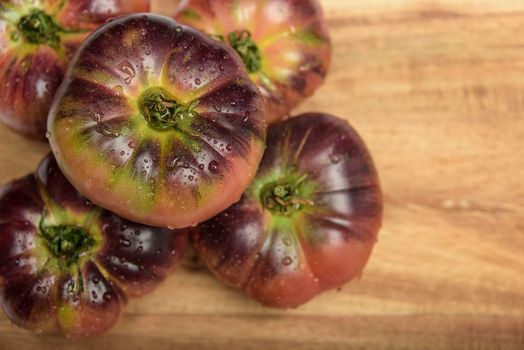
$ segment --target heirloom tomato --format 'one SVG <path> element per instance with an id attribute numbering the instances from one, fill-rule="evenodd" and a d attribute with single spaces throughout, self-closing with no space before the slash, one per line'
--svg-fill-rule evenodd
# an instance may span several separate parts
<path id="1" fill-rule="evenodd" d="M 324 22 L 321 6 L 317 0 L 186 0 L 181 1 L 175 17 L 178 21 L 204 31 L 216 39 L 224 42 L 233 47 L 243 60 L 251 77 L 267 100 L 266 120 L 271 123 L 287 115 L 299 103 L 314 92 L 324 80 L 330 64 L 331 48 L 327 27 Z"/>
<path id="2" fill-rule="evenodd" d="M 34 174 L 12 182 L 0 189 L 0 303 L 7 315 L 15 324 L 38 333 L 59 332 L 69 336 L 85 336 L 98 334 L 107 330 L 118 321 L 128 297 L 139 297 L 149 292 L 170 274 L 179 261 L 186 247 L 187 234 L 133 223 L 95 205 L 75 190 L 62 174 L 54 158 L 50 155 L 43 160 Z"/>
<path id="3" fill-rule="evenodd" d="M 61 169 L 77 189 L 97 204 L 131 220 L 155 226 L 186 227 L 208 219 L 237 201 L 253 179 L 263 153 L 266 129 L 263 98 L 248 77 L 240 59 L 232 49 L 191 28 L 180 25 L 170 18 L 156 15 L 137 14 L 117 19 L 105 25 L 88 38 L 73 60 L 53 104 L 48 125 L 50 143 Z"/>
<path id="4" fill-rule="evenodd" d="M 149 11 L 149 0 L 114 0 L 110 1 L 92 0 L 0 0 L 0 82 L 0 121 L 23 135 L 38 139 L 44 139 L 47 115 L 54 95 L 62 79 L 68 62 L 73 54 L 90 32 L 110 18 L 134 12 Z"/>
<path id="5" fill-rule="evenodd" d="M 298 306 L 322 291 L 340 287 L 361 273 L 372 251 L 381 224 L 382 212 L 382 197 L 376 170 L 364 143 L 355 130 L 344 121 L 331 116 L 320 114 L 308 114 L 272 125 L 268 132 L 268 147 L 254 182 L 238 202 L 222 213 L 190 230 L 196 251 L 214 274 L 226 284 L 241 289 L 248 295 L 266 305 L 281 308 Z"/>

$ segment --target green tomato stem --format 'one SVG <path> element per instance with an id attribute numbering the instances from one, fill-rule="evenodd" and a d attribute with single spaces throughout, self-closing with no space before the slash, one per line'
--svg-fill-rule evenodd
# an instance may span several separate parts
<path id="1" fill-rule="evenodd" d="M 255 73 L 259 72 L 262 67 L 262 58 L 260 50 L 252 38 L 252 34 L 247 30 L 230 32 L 227 38 L 229 45 L 239 54 L 243 61 L 249 73 Z M 219 36 L 218 37 L 221 41 L 225 41 L 223 37 Z"/>
<path id="2" fill-rule="evenodd" d="M 194 101 L 189 105 L 185 105 L 178 102 L 164 89 L 160 87 L 152 87 L 144 91 L 140 96 L 138 100 L 138 106 L 143 117 L 153 129 L 160 131 L 164 131 L 175 128 L 185 130 L 189 120 L 193 118 L 197 115 L 194 111 L 199 101 Z"/>
<path id="3" fill-rule="evenodd" d="M 85 228 L 79 226 L 69 225 L 59 225 L 47 226 L 44 222 L 45 213 L 44 213 L 40 222 L 40 232 L 48 249 L 54 257 L 65 263 L 66 267 L 77 264 L 79 259 L 82 254 L 88 251 L 95 245 L 95 241 Z"/>
<path id="4" fill-rule="evenodd" d="M 60 40 L 58 33 L 66 31 L 58 25 L 51 16 L 50 16 L 43 11 L 38 9 L 33 9 L 30 13 L 20 18 L 17 27 L 19 33 L 30 43 L 39 45 L 42 44 L 48 45 L 54 48 L 58 47 Z"/>
<path id="5" fill-rule="evenodd" d="M 305 198 L 301 190 L 301 186 L 307 178 L 307 174 L 305 174 L 292 181 L 288 181 L 284 180 L 270 183 L 263 188 L 261 192 L 261 201 L 263 206 L 272 213 L 277 215 L 288 216 L 307 207 L 315 206 L 312 200 Z"/>

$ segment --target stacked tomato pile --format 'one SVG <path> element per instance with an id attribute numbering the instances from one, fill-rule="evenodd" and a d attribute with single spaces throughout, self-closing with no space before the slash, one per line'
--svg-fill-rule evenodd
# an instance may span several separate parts
<path id="1" fill-rule="evenodd" d="M 328 72 L 331 48 L 319 3 L 313 0 L 191 0 L 182 2 L 174 19 L 148 13 L 149 1 L 41 0 L 0 0 L 0 121 L 26 136 L 48 139 L 53 152 L 40 163 L 35 173 L 7 184 L 0 191 L 0 304 L 14 323 L 38 333 L 59 332 L 69 336 L 87 336 L 105 332 L 118 321 L 128 297 L 143 296 L 171 274 L 183 255 L 189 238 L 200 258 L 219 279 L 265 305 L 282 308 L 299 306 L 324 290 L 338 288 L 361 273 L 371 253 L 381 223 L 382 201 L 377 171 L 363 141 L 346 121 L 326 114 L 313 113 L 287 118 L 297 104 L 314 93 Z"/>

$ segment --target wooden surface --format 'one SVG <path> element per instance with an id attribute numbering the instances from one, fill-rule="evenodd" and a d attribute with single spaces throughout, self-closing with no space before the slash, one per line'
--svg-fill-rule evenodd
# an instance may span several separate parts
<path id="1" fill-rule="evenodd" d="M 55 349 L 66 346 L 82 349 L 414 349 L 524 349 L 524 34 L 524 2 L 504 0 L 450 1 L 366 0 L 323 0 L 334 44 L 333 68 L 326 83 L 299 111 L 319 110 L 333 113 L 349 119 L 367 141 L 380 171 L 386 199 L 385 223 L 376 249 L 362 279 L 337 292 L 328 292 L 295 311 L 276 311 L 262 308 L 236 292 L 225 288 L 200 267 L 188 263 L 151 296 L 130 303 L 123 321 L 105 337 L 73 342 L 56 337 L 36 337 L 14 327 L 4 316 L 0 315 L 0 349 Z M 0 127 L 0 184 L 31 171 L 49 148 L 26 140 Z"/>

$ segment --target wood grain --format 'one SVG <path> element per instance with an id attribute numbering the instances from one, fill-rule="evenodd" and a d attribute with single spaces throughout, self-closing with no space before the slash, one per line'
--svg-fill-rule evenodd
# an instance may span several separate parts
<path id="1" fill-rule="evenodd" d="M 385 222 L 378 245 L 362 279 L 347 286 L 342 291 L 326 293 L 298 310 L 280 311 L 266 309 L 222 286 L 201 267 L 188 260 L 185 266 L 151 296 L 131 302 L 121 323 L 107 335 L 99 338 L 72 342 L 56 337 L 36 337 L 14 327 L 4 316 L 0 316 L 0 349 L 55 349 L 73 345 L 79 349 L 350 349 L 524 349 L 524 34 L 524 5 L 523 1 L 459 0 L 424 1 L 406 0 L 323 0 L 334 44 L 333 68 L 326 84 L 296 112 L 318 110 L 345 117 L 362 133 L 374 155 L 381 176 L 386 198 Z M 45 145 L 28 141 L 0 127 L 0 184 L 31 171 L 48 149 Z"/>

